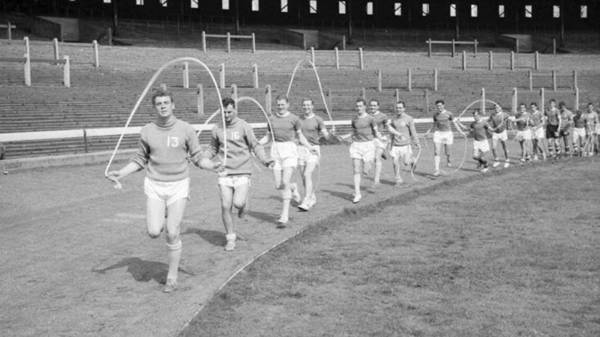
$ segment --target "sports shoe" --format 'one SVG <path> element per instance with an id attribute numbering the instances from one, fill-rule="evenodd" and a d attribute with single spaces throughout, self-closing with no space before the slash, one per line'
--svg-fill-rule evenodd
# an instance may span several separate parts
<path id="1" fill-rule="evenodd" d="M 526 161 L 526 159 L 525 158 L 521 158 L 520 161 L 521 165 L 524 165 Z"/>
<path id="2" fill-rule="evenodd" d="M 376 190 L 374 189 L 378 189 L 381 185 L 381 183 L 379 182 L 375 182 L 371 185 L 371 189 Z"/>
<path id="3" fill-rule="evenodd" d="M 447 163 L 447 167 L 453 167 L 453 166 L 452 162 L 448 161 Z"/>
<path id="4" fill-rule="evenodd" d="M 489 171 L 489 167 L 488 166 L 484 166 L 481 170 L 480 172 L 483 173 L 487 173 Z"/>
<path id="5" fill-rule="evenodd" d="M 497 160 L 495 160 L 492 166 L 495 168 L 499 166 L 500 164 L 501 163 Z"/>
<path id="6" fill-rule="evenodd" d="M 177 284 L 176 280 L 171 279 L 167 279 L 165 286 L 162 291 L 165 293 L 170 293 L 175 291 L 176 289 L 177 291 Z"/>
<path id="7" fill-rule="evenodd" d="M 400 187 L 404 186 L 405 183 L 404 180 L 400 179 L 396 179 L 395 184 L 396 187 Z"/>
<path id="8" fill-rule="evenodd" d="M 226 244 L 224 248 L 225 251 L 233 251 L 235 249 L 235 245 L 236 241 L 234 240 L 227 240 Z"/>
<path id="9" fill-rule="evenodd" d="M 285 217 L 281 216 L 277 221 L 277 228 L 285 228 L 289 220 L 289 217 Z"/>
<path id="10" fill-rule="evenodd" d="M 307 205 L 309 208 L 309 209 L 315 206 L 317 201 L 315 194 L 312 194 L 308 201 Z"/>
<path id="11" fill-rule="evenodd" d="M 510 165 L 510 161 L 507 159 L 504 164 L 504 168 L 508 168 Z"/>
<path id="12" fill-rule="evenodd" d="M 435 170 L 433 174 L 433 176 L 437 177 L 440 176 L 441 173 L 440 170 Z"/>
<path id="13" fill-rule="evenodd" d="M 539 159 L 537 155 L 534 155 L 533 157 L 533 161 L 539 161 Z"/>
<path id="14" fill-rule="evenodd" d="M 362 195 L 360 194 L 355 194 L 353 198 L 353 203 L 357 203 L 360 202 L 361 198 L 362 200 Z"/>
<path id="15" fill-rule="evenodd" d="M 308 204 L 308 198 L 305 198 L 303 202 L 299 205 L 298 206 L 299 209 L 303 211 L 307 211 L 311 208 L 310 207 Z"/>

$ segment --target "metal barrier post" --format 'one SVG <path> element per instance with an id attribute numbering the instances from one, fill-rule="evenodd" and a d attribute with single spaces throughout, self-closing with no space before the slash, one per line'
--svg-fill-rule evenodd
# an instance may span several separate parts
<path id="1" fill-rule="evenodd" d="M 225 65 L 223 62 L 221 65 L 220 63 L 219 78 L 219 87 L 221 88 L 225 88 Z"/>
<path id="2" fill-rule="evenodd" d="M 255 88 L 259 88 L 258 68 L 257 64 L 253 64 L 253 71 L 252 69 L 253 75 L 253 87 Z"/>
<path id="3" fill-rule="evenodd" d="M 205 54 L 207 52 L 206 35 L 205 31 L 202 31 L 202 38 L 201 36 L 202 44 L 202 49 Z"/>
<path id="4" fill-rule="evenodd" d="M 359 53 L 359 66 L 360 70 L 364 70 L 364 60 L 363 49 L 361 48 L 358 49 Z"/>
<path id="5" fill-rule="evenodd" d="M 190 88 L 189 87 L 189 64 L 188 62 L 184 62 L 183 71 L 183 87 L 186 89 Z"/>
<path id="6" fill-rule="evenodd" d="M 407 81 L 408 81 L 407 85 L 408 91 L 412 91 L 412 72 L 411 68 L 408 68 L 407 71 Z"/>
<path id="7" fill-rule="evenodd" d="M 203 88 L 202 84 L 197 84 L 197 111 L 199 116 L 204 116 L 205 112 L 204 111 L 204 103 Z"/>
<path id="8" fill-rule="evenodd" d="M 60 57 L 59 54 L 59 49 L 58 40 L 57 38 L 53 38 L 53 46 L 54 56 L 54 60 L 58 61 Z"/>
<path id="9" fill-rule="evenodd" d="M 100 64 L 99 63 L 99 57 L 98 42 L 95 40 L 94 39 L 92 43 L 94 54 L 94 66 L 95 68 L 99 68 Z"/>
<path id="10" fill-rule="evenodd" d="M 64 64 L 64 81 L 63 79 L 64 85 L 65 87 L 69 88 L 71 87 L 70 74 L 70 61 L 69 56 L 66 56 L 65 54 L 64 59 L 65 63 Z"/>
<path id="11" fill-rule="evenodd" d="M 339 51 L 337 45 L 334 49 L 335 53 L 335 65 L 337 70 L 341 69 L 340 68 L 339 57 Z"/>

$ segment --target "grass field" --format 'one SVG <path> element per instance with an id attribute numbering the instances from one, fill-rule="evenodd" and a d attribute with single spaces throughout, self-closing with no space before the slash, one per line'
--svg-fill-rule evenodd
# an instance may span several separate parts
<path id="1" fill-rule="evenodd" d="M 598 206 L 600 178 L 600 163 L 589 160 L 559 162 L 496 174 L 452 181 L 441 186 L 401 195 L 373 206 L 328 218 L 259 260 L 239 275 L 210 302 L 180 335 L 187 336 L 509 336 L 600 336 L 600 210 Z"/>

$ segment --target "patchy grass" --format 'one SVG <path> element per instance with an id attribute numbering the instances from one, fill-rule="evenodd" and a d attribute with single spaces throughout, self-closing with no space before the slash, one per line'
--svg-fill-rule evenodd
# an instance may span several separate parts
<path id="1" fill-rule="evenodd" d="M 514 170 L 482 179 L 475 178 L 460 184 L 448 183 L 436 188 L 408 194 L 384 203 L 328 219 L 258 260 L 226 286 L 182 332 L 181 336 L 442 336 L 600 336 L 600 209 L 598 205 L 600 194 L 600 164 L 590 161 L 573 161 Z"/>

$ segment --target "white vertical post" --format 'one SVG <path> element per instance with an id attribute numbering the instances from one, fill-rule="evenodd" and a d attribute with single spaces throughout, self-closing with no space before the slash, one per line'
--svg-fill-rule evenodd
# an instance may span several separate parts
<path id="1" fill-rule="evenodd" d="M 462 52 L 462 69 L 464 72 L 467 68 L 467 63 L 466 52 L 464 49 Z"/>
<path id="2" fill-rule="evenodd" d="M 24 54 L 25 61 L 24 66 L 24 81 L 26 86 L 31 86 L 31 64 L 30 55 L 31 54 L 28 53 Z"/>
<path id="3" fill-rule="evenodd" d="M 54 56 L 54 60 L 58 61 L 60 59 L 59 52 L 59 47 L 58 40 L 57 38 L 53 38 L 53 46 Z"/>
<path id="4" fill-rule="evenodd" d="M 252 38 L 252 53 L 256 53 L 256 44 L 255 33 L 253 33 L 251 34 Z"/>
<path id="5" fill-rule="evenodd" d="M 408 91 L 412 91 L 412 70 L 413 69 L 409 68 L 407 70 L 407 85 Z"/>
<path id="6" fill-rule="evenodd" d="M 220 88 L 225 88 L 225 66 L 223 62 L 221 65 L 220 63 L 219 78 L 219 84 Z"/>
<path id="7" fill-rule="evenodd" d="M 364 70 L 364 57 L 363 50 L 362 48 L 358 48 L 359 54 L 359 66 L 360 70 Z"/>
<path id="8" fill-rule="evenodd" d="M 553 91 L 557 91 L 557 75 L 556 70 L 552 70 L 552 81 Z"/>
<path id="9" fill-rule="evenodd" d="M 8 21 L 7 24 L 8 28 L 7 26 L 7 34 L 8 40 L 12 40 L 12 26 L 10 21 Z"/>
<path id="10" fill-rule="evenodd" d="M 513 88 L 512 99 L 512 103 L 511 110 L 514 115 L 517 111 L 518 99 L 518 90 L 515 86 L 515 88 Z"/>
<path id="11" fill-rule="evenodd" d="M 529 88 L 530 91 L 533 91 L 533 74 L 531 70 L 528 70 L 528 74 Z"/>
<path id="12" fill-rule="evenodd" d="M 311 59 L 311 61 L 314 65 L 315 63 L 315 50 L 313 46 L 310 47 Z"/>
<path id="13" fill-rule="evenodd" d="M 428 38 L 427 42 L 428 46 L 428 57 L 431 57 L 432 53 L 432 42 L 431 38 Z"/>
<path id="14" fill-rule="evenodd" d="M 184 62 L 183 71 L 183 87 L 186 89 L 190 88 L 189 87 L 189 64 L 188 62 Z"/>
<path id="15" fill-rule="evenodd" d="M 199 116 L 204 116 L 205 112 L 204 111 L 204 103 L 203 88 L 202 84 L 197 84 L 197 111 Z"/>
<path id="16" fill-rule="evenodd" d="M 485 115 L 486 111 L 486 95 L 485 88 L 482 88 L 481 91 L 481 105 L 480 112 Z"/>
<path id="17" fill-rule="evenodd" d="M 231 53 L 231 36 L 230 32 L 227 32 L 227 53 Z"/>
<path id="18" fill-rule="evenodd" d="M 539 105 L 540 111 L 544 112 L 545 110 L 545 90 L 542 86 L 542 88 L 540 88 L 540 98 Z"/>
<path id="19" fill-rule="evenodd" d="M 510 67 L 511 71 L 514 71 L 515 69 L 515 55 L 514 51 L 511 51 L 510 54 Z"/>
<path id="20" fill-rule="evenodd" d="M 272 95 L 271 86 L 269 85 L 267 85 L 265 89 L 266 89 L 265 96 L 265 108 L 268 114 L 271 114 L 272 112 Z"/>
<path id="21" fill-rule="evenodd" d="M 71 87 L 70 74 L 70 61 L 69 56 L 65 55 L 64 58 L 65 63 L 64 64 L 64 81 L 63 79 L 64 85 L 65 87 L 69 88 Z"/>
<path id="22" fill-rule="evenodd" d="M 335 53 L 335 65 L 337 70 L 341 69 L 340 68 L 339 57 L 339 51 L 337 45 L 334 49 Z"/>
<path id="23" fill-rule="evenodd" d="M 580 93 L 578 87 L 575 87 L 575 98 L 574 107 L 575 111 L 579 110 L 579 103 Z"/>
<path id="24" fill-rule="evenodd" d="M 26 35 L 26 37 L 24 37 L 25 49 L 25 54 L 30 55 L 31 55 L 30 50 L 30 46 L 29 39 Z"/>
<path id="25" fill-rule="evenodd" d="M 534 56 L 534 68 L 536 71 L 539 70 L 540 66 L 540 62 L 539 53 L 538 51 L 535 51 Z"/>
<path id="26" fill-rule="evenodd" d="M 257 64 L 253 64 L 253 71 L 252 69 L 253 75 L 253 87 L 255 88 L 259 88 L 258 68 Z"/>
<path id="27" fill-rule="evenodd" d="M 206 35 L 205 31 L 202 31 L 202 49 L 205 54 L 207 51 Z"/>
<path id="28" fill-rule="evenodd" d="M 378 92 L 382 92 L 382 71 L 383 70 L 379 69 L 377 71 L 377 88 Z"/>
<path id="29" fill-rule="evenodd" d="M 493 52 L 490 50 L 488 53 L 488 59 L 489 59 L 488 63 L 488 67 L 490 71 L 493 70 L 494 66 L 493 56 Z"/>
<path id="30" fill-rule="evenodd" d="M 396 88 L 395 91 L 395 101 L 396 103 L 400 101 L 400 92 L 398 88 Z"/>
<path id="31" fill-rule="evenodd" d="M 366 90 L 363 86 L 363 88 L 361 88 L 361 98 L 366 99 Z"/>
<path id="32" fill-rule="evenodd" d="M 231 93 L 232 97 L 236 102 L 238 98 L 238 89 L 236 84 L 231 84 Z"/>
<path id="33" fill-rule="evenodd" d="M 577 70 L 573 70 L 573 89 L 578 88 L 578 74 Z"/>
<path id="34" fill-rule="evenodd" d="M 438 91 L 438 70 L 436 67 L 434 70 L 434 85 L 433 87 L 434 91 Z"/>
<path id="35" fill-rule="evenodd" d="M 95 68 L 99 68 L 100 64 L 99 63 L 99 57 L 98 42 L 95 40 L 93 40 L 92 46 L 93 44 L 94 58 L 94 66 Z"/>

